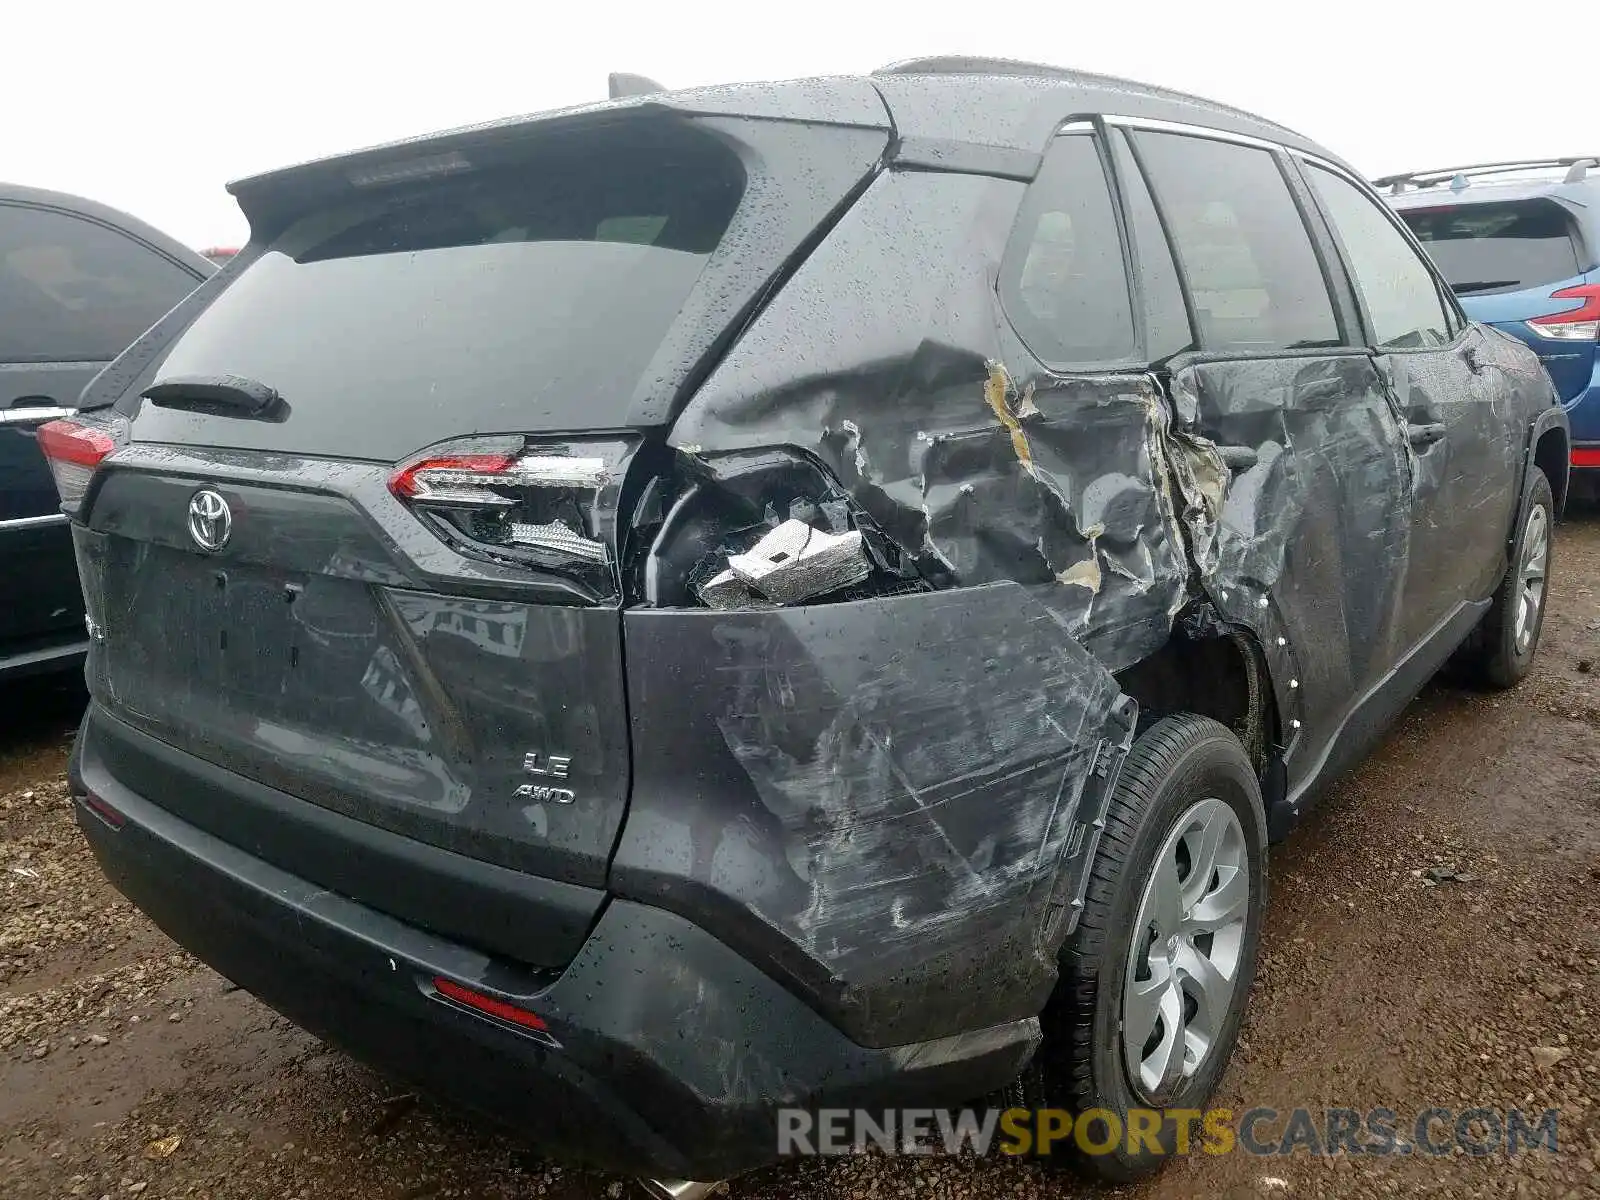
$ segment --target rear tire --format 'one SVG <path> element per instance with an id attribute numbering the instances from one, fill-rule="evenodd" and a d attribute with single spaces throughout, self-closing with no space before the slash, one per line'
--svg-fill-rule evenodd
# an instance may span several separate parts
<path id="1" fill-rule="evenodd" d="M 1183 713 L 1158 720 L 1136 739 L 1111 797 L 1079 924 L 1060 952 L 1061 977 L 1042 1018 L 1044 1044 L 1021 1081 L 1021 1097 L 1029 1107 L 1063 1108 L 1080 1115 L 1098 1108 L 1116 1115 L 1122 1132 L 1115 1148 L 1087 1154 L 1075 1143 L 1058 1143 L 1049 1161 L 1063 1161 L 1098 1179 L 1123 1183 L 1151 1174 L 1170 1161 L 1177 1144 L 1177 1128 L 1163 1117 L 1157 1153 L 1146 1141 L 1130 1152 L 1127 1115 L 1132 1108 L 1203 1108 L 1223 1073 L 1238 1036 L 1254 972 L 1266 891 L 1266 824 L 1258 777 L 1238 738 L 1215 720 Z M 1107 1142 L 1107 1124 L 1091 1125 L 1090 1145 Z M 1207 962 L 1231 985 L 1219 1003 L 1220 990 Z M 1205 1043 L 1196 1056 L 1191 1034 Z M 1148 1034 L 1139 1028 L 1157 1013 Z M 1210 854 L 1205 880 L 1198 874 Z"/>
<path id="2" fill-rule="evenodd" d="M 1552 490 L 1542 470 L 1532 469 L 1528 499 L 1519 518 L 1518 531 L 1507 572 L 1482 623 L 1477 640 L 1468 653 L 1467 664 L 1476 678 L 1493 689 L 1507 689 L 1521 682 L 1532 669 L 1548 600 L 1548 575 L 1553 544 L 1554 506 Z"/>

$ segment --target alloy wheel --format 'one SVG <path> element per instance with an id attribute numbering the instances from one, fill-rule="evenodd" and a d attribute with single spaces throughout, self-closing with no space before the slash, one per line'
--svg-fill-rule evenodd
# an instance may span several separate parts
<path id="1" fill-rule="evenodd" d="M 1240 820 L 1231 805 L 1211 797 L 1192 805 L 1171 828 L 1156 858 L 1140 902 L 1129 954 L 1122 1001 L 1122 1042 L 1124 1062 L 1134 1090 L 1148 1102 L 1161 1103 L 1200 1068 L 1217 1043 L 1233 1006 L 1243 957 L 1251 887 L 1247 842 Z"/>
<path id="2" fill-rule="evenodd" d="M 1514 633 L 1514 649 L 1519 656 L 1527 653 L 1538 631 L 1544 599 L 1550 540 L 1550 525 L 1548 513 L 1543 505 L 1536 505 L 1529 514 L 1522 541 L 1522 557 L 1518 567 Z"/>

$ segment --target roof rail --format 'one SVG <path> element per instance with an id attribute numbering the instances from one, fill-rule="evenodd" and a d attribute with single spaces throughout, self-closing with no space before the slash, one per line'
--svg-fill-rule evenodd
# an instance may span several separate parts
<path id="1" fill-rule="evenodd" d="M 877 75 L 924 74 L 981 74 L 1026 77 L 1050 78 L 1071 81 L 1097 78 L 1089 73 L 1041 63 L 995 57 L 960 55 L 937 55 L 898 61 L 876 69 L 871 73 Z"/>
<path id="2" fill-rule="evenodd" d="M 1453 190 L 1461 190 L 1475 177 L 1529 170 L 1567 168 L 1564 183 L 1578 182 L 1584 178 L 1587 168 L 1600 166 L 1600 156 L 1589 156 L 1520 160 L 1475 164 L 1387 175 L 1370 181 L 1375 188 L 1389 187 L 1391 194 L 1402 194 L 1408 184 L 1421 190 L 1448 181 Z"/>
<path id="3" fill-rule="evenodd" d="M 1121 77 L 1027 61 L 996 57 L 965 55 L 936 55 L 897 61 L 876 69 L 870 73 L 877 76 L 898 75 L 985 75 L 1020 78 L 1048 79 L 1082 86 L 1133 89 L 1148 96 L 1203 106 L 1215 112 L 1228 113 L 1297 138 L 1303 135 L 1255 113 L 1184 92 Z"/>

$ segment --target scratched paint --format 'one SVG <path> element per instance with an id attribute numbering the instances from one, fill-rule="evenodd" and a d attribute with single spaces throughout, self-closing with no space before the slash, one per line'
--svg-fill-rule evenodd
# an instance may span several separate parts
<path id="1" fill-rule="evenodd" d="M 806 981 L 864 1044 L 889 1045 L 1036 1014 L 1055 977 L 1055 949 L 1072 913 L 1074 865 L 1132 727 L 1111 673 L 1063 633 L 1055 616 L 1014 583 L 870 601 L 751 612 L 631 612 L 625 615 L 635 724 L 636 798 L 613 868 L 613 884 L 628 894 L 707 909 L 715 931 L 735 944 L 777 929 L 822 970 Z M 672 754 L 674 745 L 699 748 L 693 764 Z"/>

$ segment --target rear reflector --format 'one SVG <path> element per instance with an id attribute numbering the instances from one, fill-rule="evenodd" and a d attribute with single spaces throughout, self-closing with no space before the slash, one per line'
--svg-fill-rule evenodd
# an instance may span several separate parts
<path id="1" fill-rule="evenodd" d="M 83 804 L 114 829 L 121 829 L 125 823 L 125 815 L 98 796 L 90 793 L 81 797 Z"/>
<path id="2" fill-rule="evenodd" d="M 41 425 L 37 432 L 37 442 L 48 463 L 63 505 L 70 509 L 81 503 L 96 468 L 120 446 L 117 425 L 80 422 L 75 420 L 57 420 Z"/>
<path id="3" fill-rule="evenodd" d="M 1571 467 L 1595 467 L 1600 468 L 1600 448 L 1576 448 L 1571 451 Z"/>
<path id="4" fill-rule="evenodd" d="M 435 977 L 432 981 L 433 988 L 440 996 L 463 1006 L 503 1021 L 531 1030 L 543 1032 L 548 1028 L 543 1019 L 535 1014 L 504 1001 L 480 993 L 442 977 Z"/>

